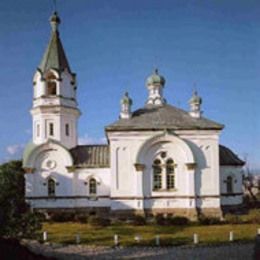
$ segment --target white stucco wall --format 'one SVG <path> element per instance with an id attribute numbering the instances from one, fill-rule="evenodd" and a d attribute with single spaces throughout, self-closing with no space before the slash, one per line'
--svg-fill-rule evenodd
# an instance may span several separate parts
<path id="1" fill-rule="evenodd" d="M 243 187 L 242 183 L 243 169 L 241 166 L 221 166 L 220 168 L 220 172 L 221 192 L 222 196 L 221 199 L 221 204 L 224 205 L 237 205 L 242 203 L 243 199 L 243 194 L 242 196 L 243 191 L 242 187 Z M 233 192 L 228 194 L 227 190 L 227 186 L 226 181 L 228 176 L 232 176 Z"/>
<path id="2" fill-rule="evenodd" d="M 139 151 L 144 144 L 157 135 L 163 135 L 164 131 L 118 132 L 108 132 L 108 136 L 111 148 L 111 196 L 113 200 L 112 205 L 113 209 L 135 208 L 139 208 L 140 205 L 145 208 L 156 207 L 154 208 L 181 207 L 203 207 L 220 208 L 220 202 L 219 158 L 219 131 L 177 131 L 172 134 L 178 141 L 158 141 L 158 143 L 152 144 L 146 154 L 146 158 L 144 158 L 145 170 L 141 173 L 137 171 L 134 166 Z M 167 156 L 171 157 L 177 164 L 176 170 L 176 189 L 172 191 L 153 191 L 152 184 L 152 161 L 163 151 L 167 151 Z M 194 158 L 196 165 L 195 170 L 187 169 L 187 149 L 183 146 L 188 146 Z M 195 194 L 204 198 L 195 200 Z M 137 200 L 141 197 L 142 202 Z M 151 199 L 154 197 L 158 199 Z"/>
<path id="3" fill-rule="evenodd" d="M 50 138 L 58 141 L 68 148 L 76 147 L 77 143 L 77 120 L 80 114 L 80 113 L 77 107 L 76 96 L 76 89 L 73 76 L 66 70 L 60 75 L 54 70 L 50 70 L 56 77 L 57 95 L 50 96 L 46 96 L 47 92 L 46 88 L 47 88 L 46 82 L 43 77 L 39 71 L 36 72 L 34 78 L 34 94 L 33 107 L 31 111 L 33 126 L 33 142 L 36 144 L 41 144 L 45 142 Z M 54 135 L 49 137 L 48 125 L 53 122 L 54 128 Z M 66 135 L 65 127 L 67 123 L 69 126 L 69 135 Z"/>

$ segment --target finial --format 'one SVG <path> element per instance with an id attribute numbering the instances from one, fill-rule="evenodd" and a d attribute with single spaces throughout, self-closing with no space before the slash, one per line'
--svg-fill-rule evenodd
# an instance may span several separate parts
<path id="1" fill-rule="evenodd" d="M 58 31 L 58 27 L 61 22 L 61 21 L 58 15 L 57 11 L 54 11 L 53 15 L 51 16 L 50 21 L 53 32 L 54 32 Z"/>
<path id="2" fill-rule="evenodd" d="M 155 68 L 154 70 L 154 74 L 158 75 L 159 73 L 159 72 L 158 68 Z"/>
<path id="3" fill-rule="evenodd" d="M 121 100 L 121 107 L 120 118 L 124 119 L 128 119 L 131 118 L 132 114 L 131 112 L 132 100 L 129 96 L 128 92 L 125 92 L 125 93 L 122 99 Z"/>
<path id="4" fill-rule="evenodd" d="M 197 90 L 194 90 L 191 98 L 189 101 L 190 107 L 190 114 L 191 116 L 196 118 L 200 118 L 202 113 L 201 109 L 202 99 L 200 96 L 198 96 Z"/>

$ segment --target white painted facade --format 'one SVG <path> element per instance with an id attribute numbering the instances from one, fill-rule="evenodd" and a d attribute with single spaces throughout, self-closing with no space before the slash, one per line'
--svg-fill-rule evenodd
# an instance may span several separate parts
<path id="1" fill-rule="evenodd" d="M 189 211 L 193 212 L 210 210 L 220 217 L 222 206 L 238 205 L 242 203 L 242 166 L 220 166 L 219 137 L 222 129 L 175 129 L 167 128 L 159 130 L 152 129 L 142 130 L 107 130 L 107 135 L 109 146 L 109 163 L 104 168 L 96 164 L 91 166 L 77 163 L 72 155 L 71 148 L 77 148 L 77 120 L 80 114 L 77 104 L 76 95 L 76 81 L 75 76 L 65 65 L 65 69 L 55 68 L 45 71 L 37 70 L 34 76 L 32 117 L 33 141 L 25 149 L 23 162 L 26 173 L 26 197 L 32 208 L 49 210 L 56 209 L 92 209 L 105 208 L 111 212 L 123 211 L 175 213 Z M 154 106 L 164 106 L 166 101 L 163 96 L 163 88 L 166 80 L 156 72 L 147 80 L 148 95 L 147 104 Z M 126 94 L 121 103 L 121 120 L 131 120 L 133 115 L 131 111 L 132 100 Z M 196 95 L 195 99 L 190 101 L 191 108 L 190 119 L 201 118 L 201 99 Z M 160 187 L 155 188 L 154 165 L 156 159 L 160 161 L 161 172 Z M 172 160 L 171 168 L 174 176 L 171 180 L 173 184 L 169 184 L 167 163 Z M 227 190 L 227 179 L 230 175 L 232 179 L 232 190 Z M 48 90 L 50 80 L 56 88 L 54 92 Z M 55 13 L 53 24 L 59 19 Z"/>

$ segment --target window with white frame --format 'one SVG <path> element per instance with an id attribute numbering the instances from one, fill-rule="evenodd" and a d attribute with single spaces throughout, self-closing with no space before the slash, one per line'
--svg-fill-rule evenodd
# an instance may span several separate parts
<path id="1" fill-rule="evenodd" d="M 162 170 L 161 161 L 159 159 L 155 159 L 153 163 L 153 189 L 156 190 L 160 190 L 162 187 Z"/>
<path id="2" fill-rule="evenodd" d="M 161 154 L 161 158 L 156 158 L 153 162 L 153 190 L 156 191 L 162 190 L 165 191 L 169 191 L 175 189 L 175 168 L 176 166 L 173 159 L 171 158 L 167 158 L 167 154 L 166 152 L 162 152 Z"/>
<path id="3" fill-rule="evenodd" d="M 53 197 L 51 196 L 55 196 L 56 192 L 56 183 L 54 179 L 50 178 L 49 178 L 47 183 L 48 195 L 48 196 Z"/>
<path id="4" fill-rule="evenodd" d="M 93 178 L 92 177 L 89 181 L 89 195 L 96 195 L 97 193 L 97 183 L 95 179 Z"/>
<path id="5" fill-rule="evenodd" d="M 233 193 L 233 180 L 232 176 L 228 176 L 226 180 L 226 185 L 227 193 Z"/>
<path id="6" fill-rule="evenodd" d="M 166 161 L 166 176 L 167 180 L 166 184 L 167 190 L 174 189 L 175 187 L 175 175 L 174 162 L 171 158 Z"/>

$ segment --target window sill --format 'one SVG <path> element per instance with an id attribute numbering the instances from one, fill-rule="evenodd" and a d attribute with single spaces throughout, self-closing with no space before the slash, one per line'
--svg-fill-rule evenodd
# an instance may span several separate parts
<path id="1" fill-rule="evenodd" d="M 173 189 L 158 189 L 151 191 L 154 192 L 175 192 L 178 190 L 175 188 Z"/>
<path id="2" fill-rule="evenodd" d="M 90 195 L 89 198 L 90 201 L 94 201 L 98 200 L 98 197 L 94 195 Z"/>

